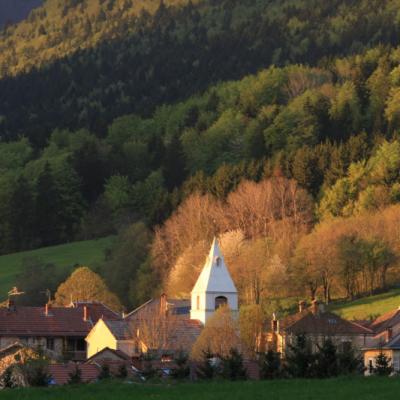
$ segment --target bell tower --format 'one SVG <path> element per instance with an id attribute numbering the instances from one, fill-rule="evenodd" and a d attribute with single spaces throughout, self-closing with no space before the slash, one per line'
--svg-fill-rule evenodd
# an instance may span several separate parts
<path id="1" fill-rule="evenodd" d="M 227 304 L 233 313 L 238 313 L 238 295 L 237 290 L 227 268 L 216 237 L 214 239 L 208 257 L 197 281 L 191 293 L 191 319 L 200 320 L 204 325 L 217 308 Z"/>

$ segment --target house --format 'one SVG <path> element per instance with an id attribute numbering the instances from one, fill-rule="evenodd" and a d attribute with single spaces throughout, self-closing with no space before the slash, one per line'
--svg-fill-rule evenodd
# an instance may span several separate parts
<path id="1" fill-rule="evenodd" d="M 371 331 L 372 329 L 373 335 L 372 342 L 363 348 L 364 361 L 364 365 L 366 369 L 366 374 L 371 374 L 375 366 L 375 359 L 381 352 L 390 358 L 390 362 L 393 368 L 394 372 L 400 372 L 400 307 L 397 309 L 389 312 L 379 317 L 372 322 L 366 324 Z"/>
<path id="2" fill-rule="evenodd" d="M 278 319 L 274 316 L 267 327 L 263 340 L 263 346 L 265 350 L 270 349 L 280 353 L 284 358 L 290 346 L 294 344 L 297 335 L 305 335 L 309 341 L 313 351 L 328 338 L 345 351 L 349 347 L 360 349 L 371 344 L 373 336 L 373 331 L 367 327 L 362 326 L 356 323 L 344 319 L 333 313 L 325 311 L 323 305 L 319 305 L 317 301 L 313 301 L 311 307 L 306 307 L 305 302 L 299 302 L 299 309 L 297 313 L 281 319 Z"/>
<path id="3" fill-rule="evenodd" d="M 101 318 L 86 337 L 87 347 L 87 357 L 92 357 L 98 352 L 106 348 L 124 352 L 131 357 L 137 358 L 142 354 L 151 352 L 156 353 L 164 359 L 171 358 L 173 354 L 180 350 L 189 352 L 201 332 L 203 326 L 218 308 L 224 305 L 228 305 L 234 314 L 238 314 L 238 293 L 233 281 L 225 264 L 223 256 L 216 239 L 214 240 L 204 266 L 191 293 L 191 299 L 169 299 L 164 293 L 160 298 L 150 300 L 117 321 L 106 321 Z"/>
<path id="4" fill-rule="evenodd" d="M 102 304 L 98 303 L 73 303 L 68 307 L 52 307 L 48 304 L 44 307 L 31 307 L 17 306 L 10 300 L 7 307 L 0 308 L 0 349 L 3 349 L 17 342 L 35 348 L 39 347 L 53 354 L 61 359 L 82 360 L 86 359 L 86 346 L 85 337 L 100 318 L 109 319 L 119 319 L 121 316 Z"/>

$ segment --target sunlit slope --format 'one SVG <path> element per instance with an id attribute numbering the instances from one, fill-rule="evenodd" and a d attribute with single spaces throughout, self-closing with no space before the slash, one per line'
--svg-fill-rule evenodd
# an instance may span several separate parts
<path id="1" fill-rule="evenodd" d="M 104 260 L 104 251 L 111 245 L 113 238 L 109 237 L 100 239 L 94 240 L 76 242 L 33 250 L 8 255 L 0 256 L 0 299 L 4 299 L 10 289 L 15 285 L 15 281 L 17 274 L 21 272 L 24 259 L 30 259 L 35 258 L 39 259 L 44 263 L 54 264 L 57 268 L 69 269 L 78 264 L 83 265 L 93 266 Z"/>

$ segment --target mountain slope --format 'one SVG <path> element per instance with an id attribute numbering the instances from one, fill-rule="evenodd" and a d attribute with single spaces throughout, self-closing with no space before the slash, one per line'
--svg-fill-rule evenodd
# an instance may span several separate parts
<path id="1" fill-rule="evenodd" d="M 108 124 L 117 116 L 134 112 L 147 116 L 160 104 L 173 102 L 205 89 L 211 84 L 221 80 L 236 79 L 269 65 L 304 62 L 312 65 L 335 55 L 351 53 L 380 43 L 395 44 L 399 33 L 398 13 L 400 8 L 393 1 L 359 0 L 336 0 L 329 2 L 318 0 L 295 2 L 291 0 L 273 1 L 204 0 L 196 4 L 190 2 L 185 6 L 161 6 L 155 11 L 156 1 L 135 3 L 153 7 L 154 16 L 144 12 L 132 19 L 116 18 L 131 12 L 129 8 L 114 15 L 114 10 L 122 5 L 121 0 L 114 0 L 108 15 L 104 10 L 105 2 L 101 9 L 107 18 L 99 23 L 97 17 L 90 17 L 89 5 L 98 4 L 96 0 L 80 1 L 67 12 L 75 18 L 78 28 L 72 27 L 65 30 L 62 25 L 52 22 L 51 29 L 59 35 L 53 46 L 51 30 L 45 26 L 40 36 L 37 32 L 40 28 L 39 17 L 20 25 L 3 39 L 0 57 L 3 73 L 15 73 L 36 66 L 43 66 L 28 73 L 0 80 L 0 136 L 9 140 L 24 134 L 40 148 L 46 141 L 50 132 L 56 128 L 76 129 L 84 127 L 103 136 Z M 95 18 L 85 36 L 82 32 L 85 18 Z M 40 47 L 27 46 L 31 34 L 37 39 Z M 16 42 L 16 54 L 10 55 L 9 40 Z M 45 7 L 58 4 L 55 0 L 49 0 Z M 48 59 L 56 60 L 47 66 Z M 77 12 L 83 8 L 78 20 Z M 65 58 L 59 58 L 64 54 L 71 54 Z M 87 49 L 74 52 L 83 46 Z"/>
<path id="2" fill-rule="evenodd" d="M 20 21 L 27 17 L 30 11 L 37 7 L 41 5 L 42 0 L 0 0 L 0 29 L 7 23 L 15 23 Z"/>
<path id="3" fill-rule="evenodd" d="M 59 59 L 82 49 L 91 48 L 101 41 L 125 36 L 134 30 L 136 17 L 145 13 L 154 14 L 159 6 L 160 0 L 61 0 L 47 0 L 42 6 L 31 13 L 28 19 L 17 25 L 9 27 L 0 37 L 0 63 L 2 67 L 0 75 L 22 72 L 47 63 L 53 60 Z M 165 5 L 173 5 L 186 4 L 189 0 L 165 0 Z"/>

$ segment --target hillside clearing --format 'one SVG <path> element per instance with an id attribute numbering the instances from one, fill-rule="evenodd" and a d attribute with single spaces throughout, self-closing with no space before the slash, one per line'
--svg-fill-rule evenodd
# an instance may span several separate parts
<path id="1" fill-rule="evenodd" d="M 0 256 L 0 299 L 5 298 L 10 288 L 14 286 L 16 275 L 21 272 L 24 260 L 32 258 L 39 258 L 42 262 L 53 264 L 59 268 L 64 268 L 72 269 L 73 266 L 78 264 L 81 265 L 93 266 L 104 260 L 104 252 L 112 243 L 113 237 L 108 237 L 100 239 L 76 242 L 27 251 L 6 255 Z"/>
<path id="2" fill-rule="evenodd" d="M 347 319 L 356 320 L 368 319 L 385 313 L 398 308 L 400 305 L 400 288 L 397 289 L 393 289 L 387 292 L 380 294 L 358 299 L 352 302 L 341 303 L 333 304 L 330 309 L 342 317 Z"/>

